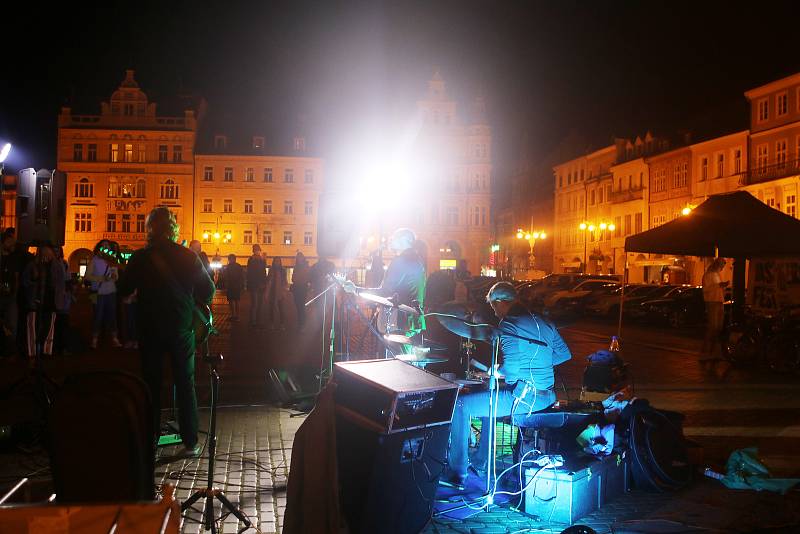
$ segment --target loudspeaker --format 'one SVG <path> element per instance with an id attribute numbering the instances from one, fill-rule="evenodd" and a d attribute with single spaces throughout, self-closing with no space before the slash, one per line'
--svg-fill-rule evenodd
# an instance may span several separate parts
<path id="1" fill-rule="evenodd" d="M 340 490 L 340 506 L 351 533 L 415 534 L 421 531 L 430 519 L 438 481 L 445 467 L 450 424 L 419 428 L 391 434 L 378 433 L 339 413 L 336 419 L 337 456 Z"/>
<path id="2" fill-rule="evenodd" d="M 17 187 L 17 238 L 20 242 L 34 245 L 42 243 L 49 243 L 53 245 L 63 246 L 66 220 L 66 174 L 58 170 L 41 169 L 37 172 L 34 168 L 20 169 Z"/>

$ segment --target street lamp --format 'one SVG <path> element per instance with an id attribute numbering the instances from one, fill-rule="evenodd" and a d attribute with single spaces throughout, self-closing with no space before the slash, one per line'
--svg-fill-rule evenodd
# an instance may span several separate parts
<path id="1" fill-rule="evenodd" d="M 529 267 L 535 266 L 534 248 L 536 240 L 541 239 L 546 239 L 547 235 L 544 231 L 525 231 L 519 227 L 516 234 L 517 239 L 529 241 Z"/>
<path id="2" fill-rule="evenodd" d="M 605 231 L 614 232 L 616 228 L 614 223 L 600 222 L 596 225 L 590 222 L 581 222 L 579 225 L 579 229 L 584 232 L 584 250 L 583 269 L 583 273 L 586 274 L 587 260 L 588 262 L 587 253 L 587 235 L 589 232 L 594 233 L 598 228 L 600 231 L 601 240 L 604 235 Z"/>

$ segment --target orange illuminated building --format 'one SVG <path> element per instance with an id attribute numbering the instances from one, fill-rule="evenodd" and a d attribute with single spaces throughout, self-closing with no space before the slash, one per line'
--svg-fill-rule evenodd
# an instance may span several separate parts
<path id="1" fill-rule="evenodd" d="M 180 239 L 191 239 L 193 208 L 193 158 L 197 121 L 196 110 L 182 102 L 175 106 L 180 112 L 167 115 L 158 113 L 156 103 L 150 102 L 135 80 L 134 71 L 128 70 L 122 83 L 107 102 L 102 102 L 100 115 L 77 115 L 68 107 L 62 107 L 58 122 L 58 144 L 57 167 L 67 173 L 67 216 L 65 236 L 65 255 L 74 271 L 85 265 L 96 243 L 102 239 L 116 240 L 123 248 L 136 249 L 146 244 L 145 221 L 148 211 L 157 206 L 167 206 L 175 213 L 181 228 Z"/>

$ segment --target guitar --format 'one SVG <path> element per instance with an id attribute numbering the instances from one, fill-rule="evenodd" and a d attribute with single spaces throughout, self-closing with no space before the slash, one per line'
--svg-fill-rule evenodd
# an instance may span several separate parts
<path id="1" fill-rule="evenodd" d="M 202 305 L 196 303 L 193 310 L 193 329 L 195 337 L 195 346 L 198 347 L 204 346 L 205 353 L 208 351 L 207 343 L 210 337 L 218 334 L 218 330 L 213 326 L 213 315 L 209 305 Z"/>

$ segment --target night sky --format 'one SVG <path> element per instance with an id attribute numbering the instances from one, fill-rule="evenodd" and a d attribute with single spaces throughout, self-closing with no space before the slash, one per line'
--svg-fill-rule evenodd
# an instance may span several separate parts
<path id="1" fill-rule="evenodd" d="M 202 8 L 195 2 L 121 3 L 116 7 L 79 2 L 25 3 L 3 13 L 3 76 L 0 112 L 0 137 L 16 144 L 6 169 L 55 166 L 56 119 L 60 106 L 71 101 L 74 112 L 99 113 L 99 104 L 120 84 L 126 68 L 135 68 L 140 85 L 156 103 L 161 95 L 189 93 L 205 96 L 211 109 L 262 122 L 267 136 L 289 137 L 298 117 L 304 116 L 311 150 L 327 160 L 329 178 L 345 177 L 354 163 L 348 159 L 364 140 L 410 115 L 435 66 L 439 67 L 452 95 L 463 105 L 479 92 L 485 96 L 495 134 L 496 177 L 501 180 L 517 159 L 523 137 L 532 156 L 540 161 L 567 136 L 597 148 L 615 136 L 630 136 L 649 129 L 667 133 L 685 129 L 696 130 L 695 138 L 747 127 L 743 90 L 800 71 L 800 55 L 795 39 L 800 12 L 798 2 L 762 2 L 744 4 L 727 2 L 461 2 L 213 2 Z"/>

